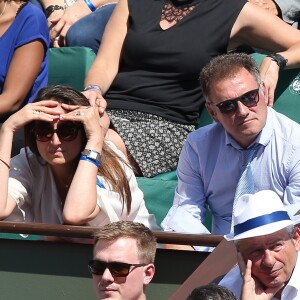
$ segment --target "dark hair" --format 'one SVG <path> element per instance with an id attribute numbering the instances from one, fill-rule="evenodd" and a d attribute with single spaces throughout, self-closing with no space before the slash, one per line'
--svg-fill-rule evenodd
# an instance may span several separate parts
<path id="1" fill-rule="evenodd" d="M 236 296 L 227 288 L 213 283 L 195 288 L 186 300 L 237 300 Z"/>
<path id="2" fill-rule="evenodd" d="M 156 250 L 156 239 L 154 235 L 150 229 L 144 225 L 140 223 L 131 221 L 116 221 L 101 227 L 96 231 L 94 235 L 95 239 L 95 248 L 99 241 L 104 240 L 113 242 L 120 238 L 132 238 L 136 240 L 138 251 L 138 255 L 141 263 L 154 263 L 155 256 Z"/>
<path id="3" fill-rule="evenodd" d="M 113 151 L 104 141 L 101 157 L 101 165 L 98 170 L 98 173 L 105 178 L 110 185 L 113 191 L 117 192 L 120 196 L 124 206 L 126 203 L 127 213 L 129 213 L 131 209 L 131 204 L 132 198 L 128 180 L 127 179 L 126 174 L 121 164 L 129 165 L 127 161 L 126 161 Z M 34 102 L 50 99 L 58 101 L 66 104 L 73 105 L 88 106 L 90 105 L 88 99 L 80 92 L 70 87 L 59 85 L 55 85 L 43 88 L 39 91 Z M 35 137 L 33 133 L 33 129 L 35 125 L 34 121 L 24 126 L 24 136 L 25 146 L 29 148 L 34 154 L 40 157 Z M 82 128 L 82 150 L 85 148 L 87 140 L 83 127 Z M 27 148 L 25 149 L 28 160 L 28 155 Z"/>
<path id="4" fill-rule="evenodd" d="M 200 84 L 204 95 L 207 101 L 209 102 L 210 93 L 212 88 L 213 83 L 230 78 L 236 75 L 237 72 L 244 68 L 245 69 L 256 78 L 259 85 L 261 82 L 260 72 L 255 60 L 250 56 L 244 53 L 230 53 L 215 57 L 203 68 L 200 74 Z"/>

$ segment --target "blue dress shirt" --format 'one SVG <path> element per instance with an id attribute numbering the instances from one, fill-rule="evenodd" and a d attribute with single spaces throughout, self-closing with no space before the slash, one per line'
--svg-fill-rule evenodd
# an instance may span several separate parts
<path id="1" fill-rule="evenodd" d="M 241 146 L 226 132 L 220 123 L 215 123 L 198 129 L 189 134 L 181 152 L 177 169 L 178 181 L 173 205 L 162 223 L 163 230 L 172 230 L 178 232 L 201 233 L 209 233 L 203 224 L 207 209 L 210 208 L 213 217 L 212 234 L 226 234 L 230 232 L 232 209 L 235 192 L 243 167 Z M 266 125 L 249 148 L 256 143 L 258 148 L 250 165 L 252 169 L 255 191 L 270 189 L 276 192 L 285 204 L 295 204 L 300 206 L 300 125 L 283 115 L 268 107 Z"/>

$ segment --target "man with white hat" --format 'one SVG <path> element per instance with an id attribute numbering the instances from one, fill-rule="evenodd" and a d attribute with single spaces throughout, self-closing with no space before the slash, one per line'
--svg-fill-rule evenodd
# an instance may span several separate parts
<path id="1" fill-rule="evenodd" d="M 294 225 L 300 223 L 300 216 L 290 217 L 285 207 L 276 193 L 269 190 L 265 190 L 252 194 L 246 194 L 238 198 L 233 215 L 233 232 L 224 236 L 226 239 L 235 243 L 238 254 L 239 266 L 230 271 L 222 280 L 219 284 L 228 288 L 243 300 L 262 299 L 267 300 L 272 299 L 291 300 L 300 299 L 300 257 L 298 260 L 298 252 L 300 249 L 300 228 Z"/>

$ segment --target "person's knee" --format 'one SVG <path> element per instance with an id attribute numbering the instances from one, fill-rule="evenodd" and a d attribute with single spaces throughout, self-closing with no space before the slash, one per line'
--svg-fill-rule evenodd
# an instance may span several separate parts
<path id="1" fill-rule="evenodd" d="M 110 4 L 105 6 L 86 16 L 75 23 L 71 26 L 67 33 L 66 42 L 67 46 L 77 46 L 88 47 L 94 50 L 94 52 L 97 52 L 100 45 L 103 33 L 106 25 L 110 17 L 115 6 L 115 4 Z"/>

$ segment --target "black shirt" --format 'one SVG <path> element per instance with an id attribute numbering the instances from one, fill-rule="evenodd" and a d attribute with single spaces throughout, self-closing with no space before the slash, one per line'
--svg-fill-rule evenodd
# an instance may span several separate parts
<path id="1" fill-rule="evenodd" d="M 150 113 L 185 124 L 197 124 L 199 113 L 203 106 L 204 101 L 198 80 L 200 71 L 209 61 L 213 57 L 226 52 L 232 26 L 247 0 L 199 0 L 191 12 L 175 25 L 166 30 L 161 29 L 160 23 L 163 1 L 159 0 L 128 0 L 129 10 L 129 29 L 124 44 L 123 55 L 118 74 L 106 95 L 108 103 L 108 108 L 112 109 L 116 108 L 134 110 Z"/>

